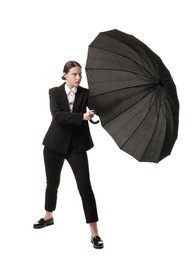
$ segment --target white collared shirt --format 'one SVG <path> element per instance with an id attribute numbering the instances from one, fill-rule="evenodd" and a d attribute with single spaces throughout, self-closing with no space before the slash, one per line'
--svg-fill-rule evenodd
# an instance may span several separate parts
<path id="1" fill-rule="evenodd" d="M 65 83 L 65 92 L 66 92 L 69 105 L 70 111 L 71 112 L 73 111 L 73 107 L 75 99 L 75 95 L 77 91 L 77 87 L 74 87 L 70 89 Z"/>

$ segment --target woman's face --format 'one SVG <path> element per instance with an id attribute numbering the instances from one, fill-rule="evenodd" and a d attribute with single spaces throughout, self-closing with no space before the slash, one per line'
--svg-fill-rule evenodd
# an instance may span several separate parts
<path id="1" fill-rule="evenodd" d="M 81 69 L 80 67 L 74 67 L 70 69 L 68 73 L 64 73 L 64 77 L 66 78 L 66 83 L 69 88 L 78 87 L 80 83 L 82 78 L 82 74 Z"/>

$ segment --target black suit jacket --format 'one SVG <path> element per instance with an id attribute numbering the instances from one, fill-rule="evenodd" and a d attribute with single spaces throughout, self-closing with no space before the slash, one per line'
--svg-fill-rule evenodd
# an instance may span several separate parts
<path id="1" fill-rule="evenodd" d="M 75 96 L 75 100 L 72 114 L 70 111 L 66 93 L 65 90 L 65 83 L 60 86 L 49 89 L 50 104 L 50 108 L 52 116 L 52 121 L 46 134 L 43 141 L 43 145 L 55 151 L 65 154 L 67 154 L 71 145 L 74 150 L 78 153 L 89 150 L 93 147 L 93 143 L 90 132 L 88 122 L 83 120 L 83 115 L 86 111 L 86 108 L 90 106 L 88 101 L 89 91 L 88 89 L 82 88 L 80 85 L 78 88 Z"/>

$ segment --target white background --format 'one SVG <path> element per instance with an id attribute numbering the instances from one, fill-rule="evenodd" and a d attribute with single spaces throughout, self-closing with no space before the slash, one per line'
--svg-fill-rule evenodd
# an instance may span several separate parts
<path id="1" fill-rule="evenodd" d="M 153 260 L 196 259 L 196 204 L 195 134 L 196 130 L 195 115 L 195 45 L 195 9 L 191 0 L 181 1 L 167 0 L 163 1 L 153 0 L 90 1 L 42 0 L 3 0 L 0 5 L 0 114 L 0 139 L 1 158 L 0 168 L 0 235 L 1 241 L 0 258 L 5 260 L 16 259 L 26 260 L 37 259 L 113 259 L 128 259 L 139 260 L 149 259 Z M 55 225 L 41 230 L 35 230 L 31 227 L 44 213 L 45 172 L 42 154 L 42 141 L 50 122 L 48 88 L 62 84 L 61 77 L 64 63 L 72 58 L 83 65 L 83 79 L 80 85 L 87 87 L 85 68 L 88 46 L 101 31 L 117 29 L 133 35 L 144 42 L 160 56 L 170 71 L 176 84 L 180 103 L 180 116 L 179 135 L 171 155 L 159 163 L 140 163 L 117 147 L 113 140 L 100 125 L 90 125 L 95 147 L 88 152 L 92 184 L 96 197 L 99 214 L 99 232 L 105 243 L 105 248 L 100 251 L 93 249 L 89 241 L 90 237 L 89 227 L 85 223 L 81 202 L 71 170 L 66 162 L 63 169 L 57 207 L 55 214 Z"/>

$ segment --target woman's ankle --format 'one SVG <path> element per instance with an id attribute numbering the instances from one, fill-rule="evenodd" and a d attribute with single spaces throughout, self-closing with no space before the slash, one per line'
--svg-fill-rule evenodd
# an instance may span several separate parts
<path id="1" fill-rule="evenodd" d="M 44 218 L 45 222 L 46 221 L 51 218 L 53 217 L 53 212 L 46 211 Z"/>

